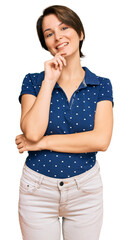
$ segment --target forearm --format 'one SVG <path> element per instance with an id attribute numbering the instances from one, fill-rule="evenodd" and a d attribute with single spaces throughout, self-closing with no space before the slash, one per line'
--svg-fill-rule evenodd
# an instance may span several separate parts
<path id="1" fill-rule="evenodd" d="M 46 138 L 46 149 L 49 150 L 60 152 L 79 153 L 93 152 L 100 151 L 105 151 L 106 149 L 104 142 L 104 138 L 101 134 L 94 130 L 93 131 L 81 132 L 80 133 L 57 135 L 53 135 L 45 136 Z"/>
<path id="2" fill-rule="evenodd" d="M 26 137 L 27 138 L 30 140 L 38 141 L 44 134 L 46 131 L 48 123 L 49 117 L 50 104 L 51 100 L 51 96 L 53 88 L 50 85 L 50 84 L 44 81 L 43 81 L 38 95 L 33 105 L 23 119 L 21 126 L 21 129 Z"/>

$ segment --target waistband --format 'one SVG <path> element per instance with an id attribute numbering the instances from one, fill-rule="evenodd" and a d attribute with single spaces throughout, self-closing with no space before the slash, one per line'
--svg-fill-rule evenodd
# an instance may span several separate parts
<path id="1" fill-rule="evenodd" d="M 89 170 L 79 175 L 68 178 L 65 178 L 61 179 L 49 177 L 45 175 L 38 173 L 28 167 L 25 162 L 23 167 L 23 171 L 22 171 L 26 178 L 28 178 L 39 184 L 43 184 L 57 188 L 59 188 L 59 190 L 65 189 L 66 188 L 70 188 L 74 186 L 74 185 L 78 185 L 77 186 L 79 190 L 84 181 L 88 181 L 91 177 L 95 176 L 98 172 L 99 170 L 100 172 L 100 167 L 98 162 L 96 159 L 96 162 L 94 166 Z"/>

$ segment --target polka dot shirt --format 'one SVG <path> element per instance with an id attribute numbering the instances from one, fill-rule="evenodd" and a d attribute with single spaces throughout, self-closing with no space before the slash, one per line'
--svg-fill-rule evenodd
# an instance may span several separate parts
<path id="1" fill-rule="evenodd" d="M 69 102 L 65 93 L 56 81 L 55 87 L 53 88 L 51 100 L 48 126 L 45 135 L 62 134 L 68 134 L 88 131 L 93 130 L 94 126 L 94 121 L 97 104 L 99 101 L 108 100 L 114 105 L 113 99 L 112 86 L 111 81 L 107 78 L 100 77 L 93 73 L 86 67 L 82 67 L 85 71 L 85 76 L 78 88 L 73 94 Z M 42 150 L 40 151 L 28 151 L 28 155 L 26 159 L 26 165 L 33 170 L 37 172 L 53 178 L 69 178 L 81 174 L 90 169 L 95 165 L 97 152 L 85 153 L 68 153 L 59 152 L 48 150 Z M 24 94 L 31 94 L 37 96 L 39 92 L 42 82 L 44 78 L 44 71 L 40 73 L 28 73 L 25 77 L 23 81 L 20 94 L 18 99 L 21 104 L 21 96 Z"/>

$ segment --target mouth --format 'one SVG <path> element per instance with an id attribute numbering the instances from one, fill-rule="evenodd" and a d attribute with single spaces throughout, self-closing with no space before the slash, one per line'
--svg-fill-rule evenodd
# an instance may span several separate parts
<path id="1" fill-rule="evenodd" d="M 59 49 L 61 49 L 67 46 L 69 43 L 63 43 L 56 47 L 57 51 Z"/>

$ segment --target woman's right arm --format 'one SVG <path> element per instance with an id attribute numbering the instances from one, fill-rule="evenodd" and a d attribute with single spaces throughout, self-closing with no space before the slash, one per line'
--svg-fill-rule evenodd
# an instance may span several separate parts
<path id="1" fill-rule="evenodd" d="M 34 96 L 28 94 L 24 94 L 21 99 L 22 109 L 22 114 L 20 124 L 21 129 L 27 139 L 35 142 L 37 141 L 44 135 L 47 128 L 48 122 L 50 105 L 52 90 L 53 89 L 47 81 L 43 81 L 38 95 L 37 98 Z M 30 107 L 29 111 L 26 110 Z"/>
<path id="2" fill-rule="evenodd" d="M 44 135 L 46 131 L 48 125 L 51 97 L 54 86 L 60 75 L 61 74 L 63 65 L 67 66 L 66 65 L 66 60 L 61 55 L 57 54 L 53 59 L 46 62 L 45 63 L 45 78 L 42 82 L 42 84 L 39 92 L 37 97 L 33 96 L 30 94 L 26 94 L 22 95 L 21 102 L 22 113 L 21 118 L 20 125 L 21 129 L 25 136 L 28 140 L 36 142 L 40 140 Z"/>

